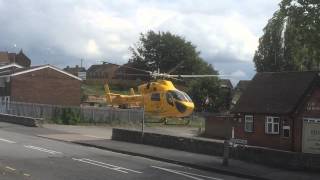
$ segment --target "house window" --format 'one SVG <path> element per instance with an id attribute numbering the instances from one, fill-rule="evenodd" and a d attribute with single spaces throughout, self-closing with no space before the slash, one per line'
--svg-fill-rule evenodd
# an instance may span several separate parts
<path id="1" fill-rule="evenodd" d="M 253 115 L 245 115 L 245 120 L 244 131 L 247 132 L 253 132 Z"/>
<path id="2" fill-rule="evenodd" d="M 290 126 L 283 126 L 282 130 L 283 128 L 283 137 L 289 138 L 290 136 Z"/>
<path id="3" fill-rule="evenodd" d="M 268 134 L 279 134 L 279 130 L 280 118 L 278 117 L 267 116 L 266 118 L 265 129 L 265 133 Z"/>
<path id="4" fill-rule="evenodd" d="M 153 93 L 151 96 L 151 101 L 160 101 L 160 94 L 158 93 Z"/>

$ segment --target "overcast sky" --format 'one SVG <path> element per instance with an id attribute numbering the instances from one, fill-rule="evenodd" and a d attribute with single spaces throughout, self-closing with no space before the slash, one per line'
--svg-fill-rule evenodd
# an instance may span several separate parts
<path id="1" fill-rule="evenodd" d="M 251 60 L 258 45 L 258 40 L 262 33 L 263 28 L 278 8 L 279 0 L 100 0 L 0 0 L 0 51 L 16 51 L 23 49 L 26 55 L 30 57 L 33 65 L 46 64 L 50 63 L 59 67 L 72 66 L 80 63 L 81 58 L 85 59 L 84 64 L 87 67 L 100 61 L 105 60 L 120 64 L 126 63 L 130 55 L 128 49 L 132 44 L 138 41 L 139 33 L 144 33 L 150 30 L 159 31 L 169 31 L 184 37 L 195 45 L 203 58 L 210 63 L 222 74 L 233 74 L 236 79 L 251 79 L 254 73 L 254 66 Z"/>

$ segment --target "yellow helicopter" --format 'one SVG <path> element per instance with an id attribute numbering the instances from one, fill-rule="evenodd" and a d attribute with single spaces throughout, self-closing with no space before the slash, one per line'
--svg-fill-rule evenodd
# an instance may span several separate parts
<path id="1" fill-rule="evenodd" d="M 193 102 L 191 98 L 184 92 L 177 89 L 169 79 L 185 78 L 196 77 L 215 77 L 220 75 L 173 75 L 165 73 L 154 72 L 141 70 L 140 71 L 148 72 L 151 77 L 157 80 L 146 83 L 138 86 L 138 94 L 135 94 L 134 90 L 131 87 L 129 95 L 117 94 L 110 92 L 109 85 L 106 83 L 104 87 L 105 91 L 106 100 L 109 105 L 118 106 L 122 108 L 129 108 L 130 106 L 134 106 L 143 107 L 145 112 L 150 115 L 158 117 L 164 120 L 167 118 L 182 118 L 187 117 L 191 115 L 195 107 Z M 130 74 L 133 75 L 138 75 L 136 74 Z"/>

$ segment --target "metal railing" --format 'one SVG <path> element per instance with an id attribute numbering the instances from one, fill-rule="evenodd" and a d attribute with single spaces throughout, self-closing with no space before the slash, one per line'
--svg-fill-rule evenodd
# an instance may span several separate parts
<path id="1" fill-rule="evenodd" d="M 122 109 L 110 107 L 95 107 L 87 106 L 83 107 L 69 106 L 63 106 L 42 104 L 38 104 L 19 102 L 0 102 L 0 113 L 2 113 L 28 117 L 43 118 L 48 121 L 56 123 L 68 124 L 87 123 L 103 123 L 112 125 L 131 126 L 140 126 L 143 118 L 143 109 Z"/>
<path id="2" fill-rule="evenodd" d="M 80 107 L 72 106 L 64 106 L 41 104 L 18 102 L 6 102 L 0 101 L 0 113 L 10 114 L 13 115 L 38 118 L 42 118 L 47 122 L 52 123 L 72 125 L 75 124 L 100 124 L 115 127 L 138 130 L 144 133 L 144 131 L 166 134 L 172 134 L 185 135 L 189 136 L 202 134 L 204 131 L 204 118 L 207 114 L 199 113 L 193 113 L 190 117 L 182 119 L 178 118 L 169 118 L 167 122 L 161 121 L 157 118 L 144 113 L 143 109 L 122 109 L 111 107 L 102 107 L 84 106 Z"/>

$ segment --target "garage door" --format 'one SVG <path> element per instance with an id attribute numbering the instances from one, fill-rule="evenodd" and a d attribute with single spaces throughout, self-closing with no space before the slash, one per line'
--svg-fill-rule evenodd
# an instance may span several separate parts
<path id="1" fill-rule="evenodd" d="M 302 152 L 307 153 L 320 154 L 320 118 L 303 118 L 303 128 L 302 147 Z"/>

